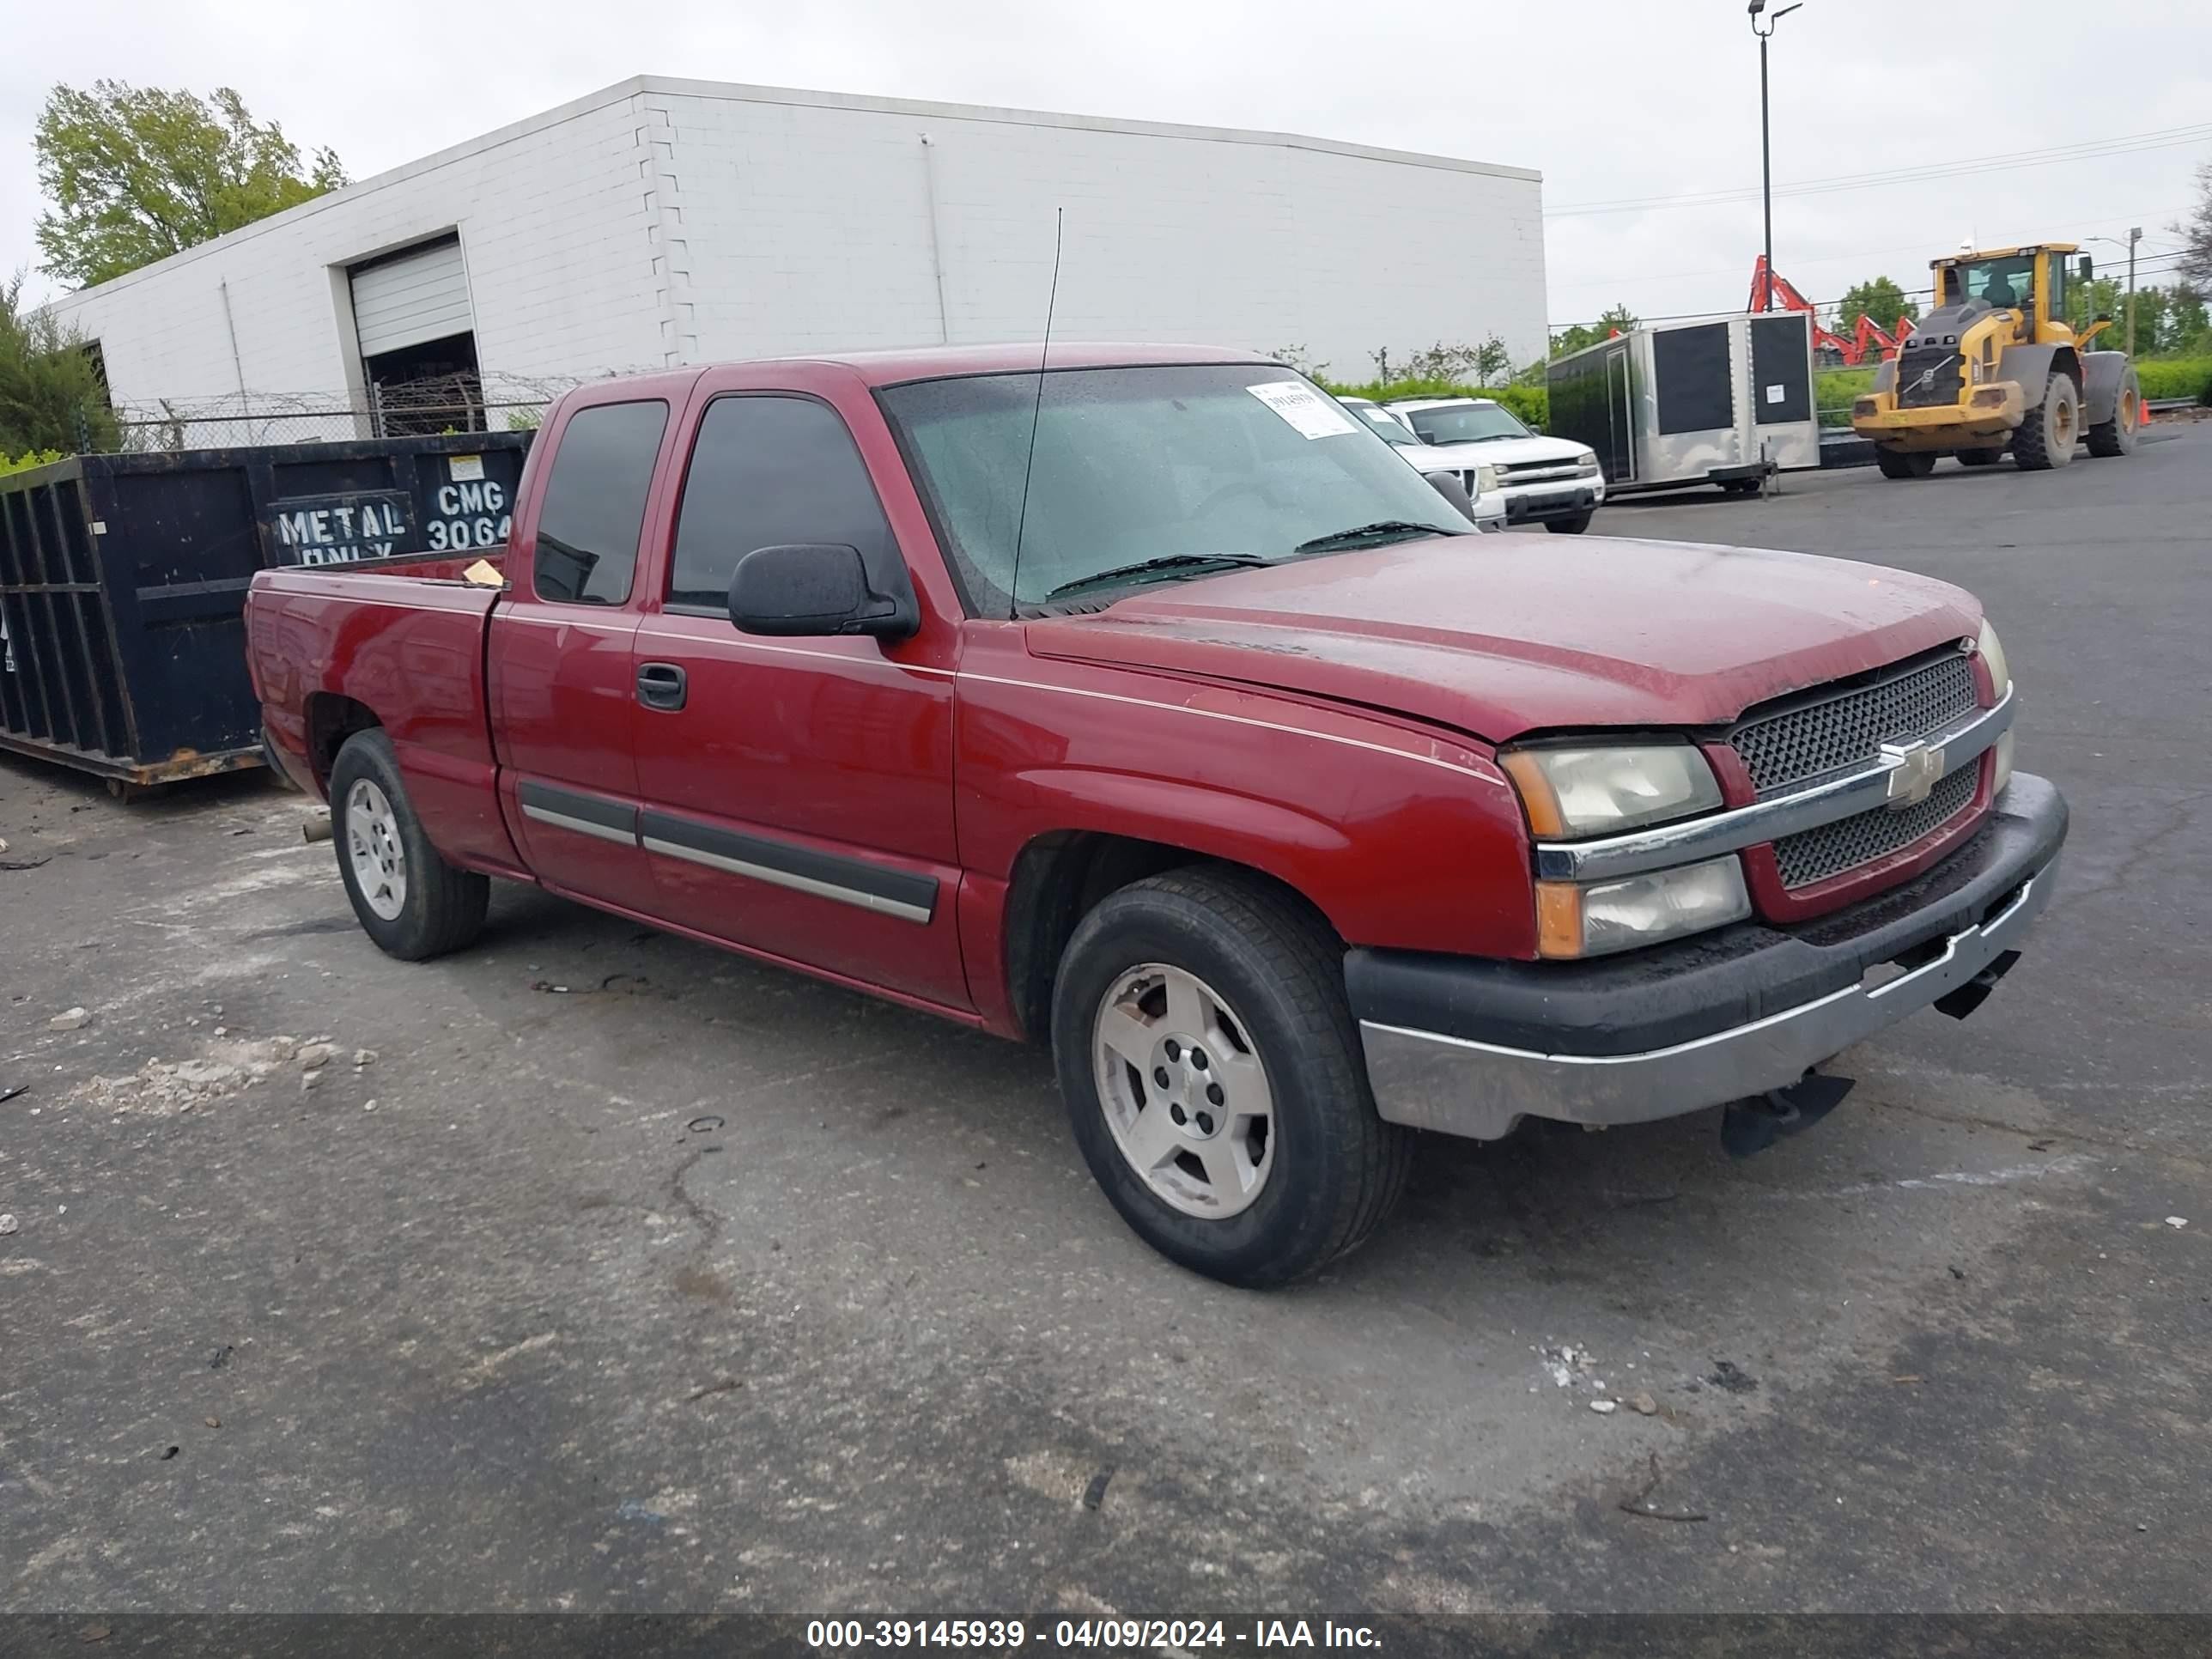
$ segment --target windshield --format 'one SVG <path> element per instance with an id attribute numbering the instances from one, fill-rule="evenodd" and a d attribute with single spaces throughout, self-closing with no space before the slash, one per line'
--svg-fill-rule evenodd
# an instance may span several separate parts
<path id="1" fill-rule="evenodd" d="M 1385 441 L 1397 447 L 1418 447 L 1421 441 L 1392 415 L 1376 405 L 1346 404 L 1352 412 L 1365 420 Z"/>
<path id="2" fill-rule="evenodd" d="M 1439 445 L 1532 436 L 1533 433 L 1507 410 L 1495 404 L 1472 403 L 1407 411 L 1407 417 L 1418 434 L 1430 444 Z"/>
<path id="3" fill-rule="evenodd" d="M 1947 302 L 1956 304 L 1964 300 L 1982 301 L 1997 309 L 2021 309 L 2030 306 L 2033 294 L 2034 256 L 2024 254 L 1958 264 L 1947 269 L 1945 284 Z"/>
<path id="4" fill-rule="evenodd" d="M 1243 363 L 1051 371 L 1044 376 L 1041 405 L 1035 374 L 965 377 L 889 386 L 878 394 L 979 615 L 1003 615 L 1107 572 L 1127 571 L 1129 583 L 1191 579 L 1224 567 L 1201 562 L 1218 555 L 1272 563 L 1297 556 L 1308 544 L 1386 523 L 1407 528 L 1376 533 L 1381 538 L 1471 532 L 1468 520 L 1333 398 L 1279 368 Z M 1100 583 L 1085 597 L 1111 597 L 1111 584 Z M 1034 470 L 1028 468 L 1035 408 Z"/>

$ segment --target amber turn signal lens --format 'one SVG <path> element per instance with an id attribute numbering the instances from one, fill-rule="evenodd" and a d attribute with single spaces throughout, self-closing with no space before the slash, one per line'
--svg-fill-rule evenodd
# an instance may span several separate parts
<path id="1" fill-rule="evenodd" d="M 1561 836 L 1565 831 L 1556 793 L 1547 773 L 1534 752 L 1521 750 L 1499 756 L 1499 763 L 1516 785 L 1534 834 L 1540 838 Z"/>
<path id="2" fill-rule="evenodd" d="M 1534 886 L 1540 957 L 1571 959 L 1582 955 L 1583 942 L 1581 889 L 1572 884 L 1539 882 Z"/>

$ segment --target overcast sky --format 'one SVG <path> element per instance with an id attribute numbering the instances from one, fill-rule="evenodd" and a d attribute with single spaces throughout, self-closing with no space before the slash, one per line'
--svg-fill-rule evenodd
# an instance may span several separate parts
<path id="1" fill-rule="evenodd" d="M 826 0 L 612 5 L 603 0 L 533 0 L 525 4 L 160 0 L 0 1 L 0 272 L 36 263 L 33 128 L 49 85 L 106 77 L 204 91 L 227 83 L 306 149 L 331 144 L 357 180 L 638 72 L 1289 131 L 1534 167 L 1544 173 L 1551 322 L 1563 326 L 1622 301 L 1646 317 L 1741 307 L 1760 240 L 1758 62 L 1743 0 L 1486 0 L 1376 5 L 1350 0 Z M 2077 0 L 1946 7 L 1917 0 L 1809 0 L 1781 24 L 1771 52 L 1777 187 L 2073 147 L 2100 147 L 2087 156 L 1887 185 L 1780 195 L 1775 204 L 1776 267 L 1817 301 L 1877 272 L 1919 287 L 1929 257 L 1962 240 L 2081 240 L 2104 264 L 2119 251 L 2087 239 L 2144 227 L 2145 282 L 2157 280 L 2198 164 L 2212 157 L 2212 4 L 2204 0 L 2130 0 L 2099 27 Z M 2102 72 L 2077 48 L 2084 36 L 2124 43 L 2124 67 Z M 1592 213 L 1589 204 L 1723 196 Z M 1376 248 L 1377 282 L 1389 281 L 1389 248 Z"/>

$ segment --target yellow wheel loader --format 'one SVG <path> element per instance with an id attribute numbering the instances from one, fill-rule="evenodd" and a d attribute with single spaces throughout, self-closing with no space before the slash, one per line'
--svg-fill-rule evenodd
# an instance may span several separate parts
<path id="1" fill-rule="evenodd" d="M 2068 465 L 2083 436 L 2092 456 L 2120 456 L 2134 451 L 2143 412 L 2137 375 L 2124 352 L 2089 349 L 2090 343 L 2112 320 L 2102 316 L 2078 338 L 2066 321 L 2069 284 L 2087 283 L 2092 262 L 2072 245 L 2054 243 L 1960 254 L 1931 262 L 1936 276 L 1935 307 L 1914 325 L 1894 359 L 1880 365 L 1871 392 L 1855 399 L 1850 423 L 1857 434 L 1874 442 L 1881 474 L 1896 479 L 1925 477 L 1945 453 L 1971 467 L 1996 464 L 2008 449 L 2022 471 Z"/>

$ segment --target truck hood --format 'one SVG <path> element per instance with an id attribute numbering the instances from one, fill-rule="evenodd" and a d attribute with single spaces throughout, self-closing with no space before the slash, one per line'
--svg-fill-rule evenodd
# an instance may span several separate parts
<path id="1" fill-rule="evenodd" d="M 1479 459 L 1497 466 L 1574 461 L 1589 447 L 1574 441 L 1541 435 L 1522 438 L 1502 438 L 1430 446 L 1439 454 L 1451 458 L 1458 465 L 1469 465 Z"/>
<path id="2" fill-rule="evenodd" d="M 1765 700 L 1878 667 L 1978 632 L 1979 605 L 1962 589 L 1911 573 L 1814 556 L 1696 544 L 1623 539 L 1468 536 L 1423 541 L 1228 573 L 1135 592 L 1095 614 L 1031 621 L 1027 645 L 1038 656 L 1239 683 L 1389 710 L 1497 743 L 1545 729 L 1723 725 Z"/>

